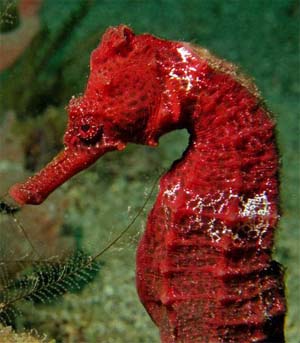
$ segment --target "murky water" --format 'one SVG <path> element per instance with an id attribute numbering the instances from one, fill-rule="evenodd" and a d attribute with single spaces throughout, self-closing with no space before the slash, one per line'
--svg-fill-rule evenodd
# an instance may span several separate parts
<path id="1" fill-rule="evenodd" d="M 297 342 L 300 327 L 297 311 L 299 279 L 299 232 L 296 214 L 299 210 L 299 198 L 297 189 L 299 185 L 298 130 L 296 113 L 299 106 L 299 77 L 295 72 L 299 67 L 297 44 L 299 8 L 296 1 L 276 1 L 271 4 L 265 2 L 179 1 L 69 1 L 51 0 L 21 1 L 2 0 L 0 9 L 0 202 L 16 206 L 6 194 L 11 185 L 24 179 L 45 165 L 61 148 L 67 117 L 65 107 L 73 95 L 79 96 L 84 90 L 89 72 L 89 57 L 107 27 L 123 23 L 131 25 L 137 33 L 147 32 L 169 39 L 190 41 L 205 46 L 220 55 L 242 66 L 248 73 L 256 78 L 269 107 L 277 115 L 279 147 L 283 158 L 282 181 L 282 201 L 283 215 L 277 239 L 276 257 L 288 268 L 287 281 L 289 312 L 286 324 L 287 342 Z M 76 176 L 56 191 L 40 206 L 25 206 L 18 210 L 0 205 L 0 319 L 4 325 L 10 324 L 14 331 L 35 330 L 42 339 L 44 335 L 59 342 L 151 343 L 159 341 L 157 330 L 140 303 L 135 288 L 135 251 L 148 214 L 155 199 L 157 177 L 176 159 L 180 157 L 188 142 L 188 133 L 181 131 L 164 137 L 156 149 L 130 144 L 125 151 L 110 153 L 89 169 Z M 120 240 L 93 262 L 92 258 L 108 247 L 138 214 L 137 218 Z M 14 335 L 5 330 L 0 328 L 1 335 Z"/>

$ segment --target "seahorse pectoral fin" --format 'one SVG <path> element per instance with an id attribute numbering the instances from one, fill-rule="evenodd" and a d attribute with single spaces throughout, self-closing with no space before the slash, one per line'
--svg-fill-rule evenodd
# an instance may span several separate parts
<path id="1" fill-rule="evenodd" d="M 117 149 L 117 147 L 110 145 L 106 146 L 102 146 L 95 151 L 95 149 L 90 150 L 88 149 L 76 149 L 66 148 L 62 151 L 47 165 L 40 171 L 22 183 L 18 183 L 12 186 L 9 191 L 10 196 L 20 205 L 29 204 L 34 204 L 34 205 L 42 203 L 54 190 L 73 176 L 84 169 L 88 168 L 92 164 L 100 157 L 107 152 L 113 150 Z"/>

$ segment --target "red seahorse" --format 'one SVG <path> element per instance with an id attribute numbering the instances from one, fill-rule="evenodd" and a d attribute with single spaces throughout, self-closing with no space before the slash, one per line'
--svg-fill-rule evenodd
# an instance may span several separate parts
<path id="1" fill-rule="evenodd" d="M 88 167 L 106 152 L 117 149 L 122 150 L 128 142 L 156 146 L 160 136 L 174 129 L 186 128 L 190 134 L 189 146 L 183 155 L 161 179 L 158 198 L 150 214 L 145 232 L 139 244 L 137 255 L 137 287 L 140 298 L 150 316 L 159 328 L 162 342 L 166 343 L 177 342 L 284 342 L 283 325 L 285 310 L 282 272 L 271 256 L 275 227 L 278 220 L 278 159 L 274 136 L 274 122 L 265 108 L 254 85 L 238 73 L 233 66 L 213 56 L 207 51 L 187 43 L 163 40 L 148 34 L 136 35 L 127 26 L 107 29 L 100 44 L 92 54 L 90 65 L 91 72 L 83 97 L 71 99 L 68 108 L 69 120 L 64 139 L 65 149 L 43 169 L 23 183 L 14 185 L 10 190 L 11 196 L 20 204 L 39 204 L 56 188 L 76 173 Z"/>

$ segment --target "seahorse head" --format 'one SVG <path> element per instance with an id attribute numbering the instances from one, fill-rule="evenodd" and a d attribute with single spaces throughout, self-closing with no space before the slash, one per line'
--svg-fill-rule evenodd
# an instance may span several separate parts
<path id="1" fill-rule="evenodd" d="M 64 141 L 67 146 L 71 148 L 75 145 L 87 146 L 91 149 L 95 149 L 103 143 L 120 148 L 124 147 L 127 142 L 142 143 L 147 143 L 147 137 L 146 133 L 149 120 L 157 110 L 159 103 L 159 93 L 161 87 L 158 76 L 158 69 L 154 51 L 151 43 L 152 38 L 142 40 L 137 36 L 127 26 L 121 26 L 108 29 L 104 35 L 101 42 L 91 55 L 90 64 L 90 74 L 84 95 L 78 98 L 71 99 L 68 107 L 69 121 Z"/>
<path id="2" fill-rule="evenodd" d="M 64 139 L 65 149 L 38 173 L 23 183 L 14 185 L 10 190 L 11 196 L 20 204 L 28 203 L 33 204 L 41 203 L 52 191 L 79 171 L 88 167 L 106 152 L 124 148 L 128 142 L 156 145 L 160 131 L 167 131 L 166 127 L 172 123 L 172 119 L 168 113 L 174 113 L 173 109 L 168 112 L 162 105 L 161 94 L 163 93 L 164 81 L 158 51 L 165 49 L 172 43 L 158 39 L 150 35 L 135 35 L 132 30 L 122 25 L 115 28 L 110 28 L 105 32 L 99 45 L 91 54 L 90 67 L 90 74 L 84 94 L 80 97 L 73 97 L 67 107 L 69 119 Z"/>

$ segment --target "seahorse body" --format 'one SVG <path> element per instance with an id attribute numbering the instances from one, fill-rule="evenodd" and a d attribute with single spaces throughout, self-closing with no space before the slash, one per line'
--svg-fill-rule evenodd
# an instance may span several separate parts
<path id="1" fill-rule="evenodd" d="M 233 66 L 214 57 L 205 50 L 186 43 L 162 40 L 146 34 L 137 36 L 126 26 L 108 29 L 91 58 L 91 74 L 83 97 L 71 100 L 68 110 L 69 122 L 65 137 L 65 150 L 40 172 L 22 184 L 14 185 L 9 192 L 18 203 L 40 203 L 57 187 L 77 172 L 87 167 L 107 151 L 124 148 L 127 142 L 156 145 L 160 136 L 173 129 L 186 128 L 190 134 L 190 143 L 184 154 L 161 179 L 158 198 L 150 214 L 145 232 L 138 247 L 137 258 L 137 288 L 141 300 L 153 320 L 159 328 L 163 343 L 183 342 L 283 342 L 283 324 L 285 309 L 282 271 L 271 257 L 275 225 L 278 220 L 278 159 L 273 131 L 274 123 L 268 112 L 262 105 L 256 88 L 247 80 L 238 74 Z"/>

